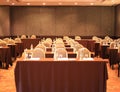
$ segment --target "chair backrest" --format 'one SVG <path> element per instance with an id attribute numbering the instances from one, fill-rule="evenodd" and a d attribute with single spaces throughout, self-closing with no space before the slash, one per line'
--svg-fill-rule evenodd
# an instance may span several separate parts
<path id="1" fill-rule="evenodd" d="M 30 39 L 31 38 L 32 39 L 36 39 L 36 35 L 31 35 Z"/>
<path id="2" fill-rule="evenodd" d="M 108 45 L 108 44 L 107 40 L 103 39 L 101 42 L 101 45 Z"/>
<path id="3" fill-rule="evenodd" d="M 110 39 L 110 37 L 108 35 L 103 38 L 105 39 Z"/>
<path id="4" fill-rule="evenodd" d="M 120 43 L 120 38 L 116 39 L 117 41 L 118 42 Z"/>
<path id="5" fill-rule="evenodd" d="M 44 52 L 46 52 L 46 48 L 43 44 L 39 43 L 35 48 L 39 48 L 43 49 Z"/>
<path id="6" fill-rule="evenodd" d="M 21 39 L 26 39 L 27 38 L 26 35 L 21 35 Z"/>
<path id="7" fill-rule="evenodd" d="M 80 49 L 79 49 L 77 54 L 77 58 L 81 59 L 86 58 L 91 58 L 91 52 L 86 48 L 82 48 Z"/>
<path id="8" fill-rule="evenodd" d="M 59 48 L 55 50 L 54 55 L 54 59 L 58 60 L 56 59 L 60 58 L 68 58 L 68 56 L 67 51 L 63 48 Z"/>
<path id="9" fill-rule="evenodd" d="M 50 38 L 46 38 L 46 41 L 52 44 L 52 39 Z"/>
<path id="10" fill-rule="evenodd" d="M 45 58 L 45 53 L 43 49 L 39 48 L 35 48 L 32 53 L 32 58 L 38 58 L 42 59 Z"/>
<path id="11" fill-rule="evenodd" d="M 44 46 L 49 47 L 51 47 L 51 43 L 49 41 L 45 41 L 43 42 Z"/>
<path id="12" fill-rule="evenodd" d="M 68 43 L 72 46 L 70 47 L 73 47 L 74 49 L 75 45 L 79 45 L 79 42 L 75 41 Z"/>
<path id="13" fill-rule="evenodd" d="M 9 39 L 7 43 L 8 44 L 14 45 L 15 44 L 15 40 L 11 39 Z"/>
<path id="14" fill-rule="evenodd" d="M 7 45 L 6 41 L 4 41 L 0 39 L 0 47 L 3 46 L 1 47 L 6 47 Z"/>
<path id="15" fill-rule="evenodd" d="M 81 40 L 81 37 L 79 36 L 75 36 L 75 40 Z"/>
<path id="16" fill-rule="evenodd" d="M 22 42 L 20 38 L 15 38 L 14 41 L 15 39 L 15 43 L 21 43 Z"/>
<path id="17" fill-rule="evenodd" d="M 4 38 L 3 41 L 8 42 L 10 38 Z"/>
<path id="18" fill-rule="evenodd" d="M 80 49 L 85 47 L 81 44 L 78 44 L 74 45 L 73 49 L 74 47 L 74 52 L 78 52 L 79 48 Z"/>
<path id="19" fill-rule="evenodd" d="M 97 40 L 99 38 L 97 36 L 93 36 L 92 39 L 93 40 Z"/>
<path id="20" fill-rule="evenodd" d="M 68 40 L 69 38 L 69 36 L 63 36 L 63 40 Z"/>
<path id="21" fill-rule="evenodd" d="M 115 42 L 111 42 L 110 44 L 110 48 L 115 48 L 116 44 Z"/>
<path id="22" fill-rule="evenodd" d="M 69 44 L 70 44 L 74 42 L 75 40 L 71 38 L 70 38 L 65 41 Z"/>
<path id="23" fill-rule="evenodd" d="M 55 44 L 55 48 L 64 48 L 65 46 L 66 45 L 62 44 L 57 43 L 59 44 Z"/>

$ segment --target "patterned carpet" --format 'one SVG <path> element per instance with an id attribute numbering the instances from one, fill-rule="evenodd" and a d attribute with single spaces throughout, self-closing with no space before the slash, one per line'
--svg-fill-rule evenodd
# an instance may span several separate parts
<path id="1" fill-rule="evenodd" d="M 4 69 L 0 69 L 0 92 L 16 92 L 15 84 L 14 79 L 14 70 L 16 63 L 13 63 L 13 66 L 8 69 L 9 70 Z M 109 79 L 107 81 L 107 91 L 105 92 L 120 92 L 120 77 L 117 76 L 118 72 L 117 74 L 117 65 L 115 65 L 115 69 L 113 71 L 110 67 L 109 64 L 107 64 L 108 74 Z"/>

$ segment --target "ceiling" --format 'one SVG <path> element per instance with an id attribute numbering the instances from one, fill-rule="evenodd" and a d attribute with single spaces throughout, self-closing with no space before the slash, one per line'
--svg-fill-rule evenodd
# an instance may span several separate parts
<path id="1" fill-rule="evenodd" d="M 120 0 L 0 0 L 0 5 L 16 6 L 115 6 L 119 4 L 120 4 Z"/>

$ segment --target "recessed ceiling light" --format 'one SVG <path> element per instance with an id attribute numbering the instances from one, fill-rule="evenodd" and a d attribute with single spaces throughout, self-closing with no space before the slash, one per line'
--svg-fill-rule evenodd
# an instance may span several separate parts
<path id="1" fill-rule="evenodd" d="M 73 4 L 78 5 L 78 3 L 76 2 Z"/>
<path id="2" fill-rule="evenodd" d="M 46 5 L 46 3 L 42 3 L 42 5 Z"/>
<path id="3" fill-rule="evenodd" d="M 9 2 L 11 0 L 6 0 L 6 2 Z"/>
<path id="4" fill-rule="evenodd" d="M 62 5 L 62 3 L 60 2 L 57 4 Z"/>
<path id="5" fill-rule="evenodd" d="M 12 3 L 12 5 L 15 5 L 15 3 Z"/>
<path id="6" fill-rule="evenodd" d="M 30 3 L 27 3 L 27 5 L 30 5 Z"/>
<path id="7" fill-rule="evenodd" d="M 90 3 L 90 5 L 94 5 L 94 3 Z"/>
<path id="8" fill-rule="evenodd" d="M 116 3 L 114 2 L 116 1 L 112 0 L 112 3 Z"/>

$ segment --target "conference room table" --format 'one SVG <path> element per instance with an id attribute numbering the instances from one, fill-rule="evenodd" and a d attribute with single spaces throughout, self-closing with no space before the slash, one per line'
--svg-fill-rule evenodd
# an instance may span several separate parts
<path id="1" fill-rule="evenodd" d="M 25 48 L 30 49 L 31 45 L 33 45 L 33 47 L 37 46 L 40 40 L 41 42 L 41 39 L 39 38 L 34 39 L 28 38 L 24 39 L 21 39 L 21 40 L 23 44 L 23 48 L 25 49 L 27 49 Z"/>
<path id="2" fill-rule="evenodd" d="M 0 58 L 1 64 L 2 62 L 2 67 L 8 69 L 9 68 L 9 64 L 12 65 L 11 55 L 11 51 L 9 47 L 7 46 L 5 47 L 0 47 Z M 4 63 L 5 65 L 4 67 L 3 65 Z"/>
<path id="3" fill-rule="evenodd" d="M 96 51 L 95 50 L 95 40 L 89 39 L 83 39 L 79 40 L 74 40 L 80 43 L 78 44 L 81 44 L 85 47 L 87 48 L 92 52 Z"/>
<path id="4" fill-rule="evenodd" d="M 15 44 L 8 44 L 8 46 L 10 49 L 11 58 L 12 58 L 16 59 L 17 55 L 16 50 L 17 52 L 17 45 Z"/>
<path id="5" fill-rule="evenodd" d="M 110 45 L 100 45 L 100 49 L 101 57 L 105 59 L 108 58 L 109 58 L 108 50 L 107 50 L 109 46 Z"/>
<path id="6" fill-rule="evenodd" d="M 32 44 L 34 48 L 39 42 L 40 41 L 42 40 L 39 38 L 34 39 L 28 38 L 25 39 L 21 39 L 23 43 L 23 48 L 25 49 L 27 49 L 25 48 L 30 49 L 31 44 Z M 83 45 L 83 46 L 88 48 L 89 50 L 93 52 L 95 48 L 95 40 L 89 39 L 82 39 L 80 40 L 75 40 L 78 42 Z M 70 47 L 70 45 L 65 42 L 63 43 L 65 43 L 65 47 Z"/>
<path id="7" fill-rule="evenodd" d="M 108 50 L 109 58 L 110 67 L 111 65 L 112 69 L 114 64 L 118 64 L 118 59 L 119 59 L 118 55 L 119 57 L 118 49 L 116 48 L 110 48 L 109 46 Z"/>
<path id="8" fill-rule="evenodd" d="M 19 42 L 21 43 L 16 43 L 17 46 L 16 51 L 17 56 L 21 56 L 24 51 L 23 42 Z"/>
<path id="9" fill-rule="evenodd" d="M 92 60 L 81 60 L 74 58 L 70 58 L 66 60 L 55 60 L 52 58 L 46 58 L 41 60 L 37 59 L 30 59 L 28 60 L 20 58 L 21 59 L 17 59 L 17 61 L 14 73 L 15 75 L 15 80 L 16 88 L 17 92 L 106 92 L 106 81 L 108 78 L 106 63 L 108 61 L 100 58 L 96 58 Z"/>
<path id="10" fill-rule="evenodd" d="M 11 58 L 15 60 L 17 57 L 17 56 L 21 56 L 24 50 L 23 47 L 23 43 L 21 42 L 22 43 L 9 44 L 8 45 L 9 49 L 10 47 Z"/>
<path id="11" fill-rule="evenodd" d="M 100 43 L 96 42 L 95 41 L 95 46 L 94 53 L 95 51 L 95 56 L 98 57 L 100 56 Z"/>
<path id="12" fill-rule="evenodd" d="M 118 64 L 118 76 L 119 78 L 120 66 L 120 52 L 119 52 L 117 47 L 115 48 L 110 48 L 109 46 L 108 50 L 109 58 L 109 63 L 112 69 L 114 69 L 114 65 L 117 64 Z"/>
<path id="13" fill-rule="evenodd" d="M 118 56 L 117 61 L 118 59 L 117 63 L 118 61 L 118 78 L 120 75 L 120 52 L 118 52 Z"/>

